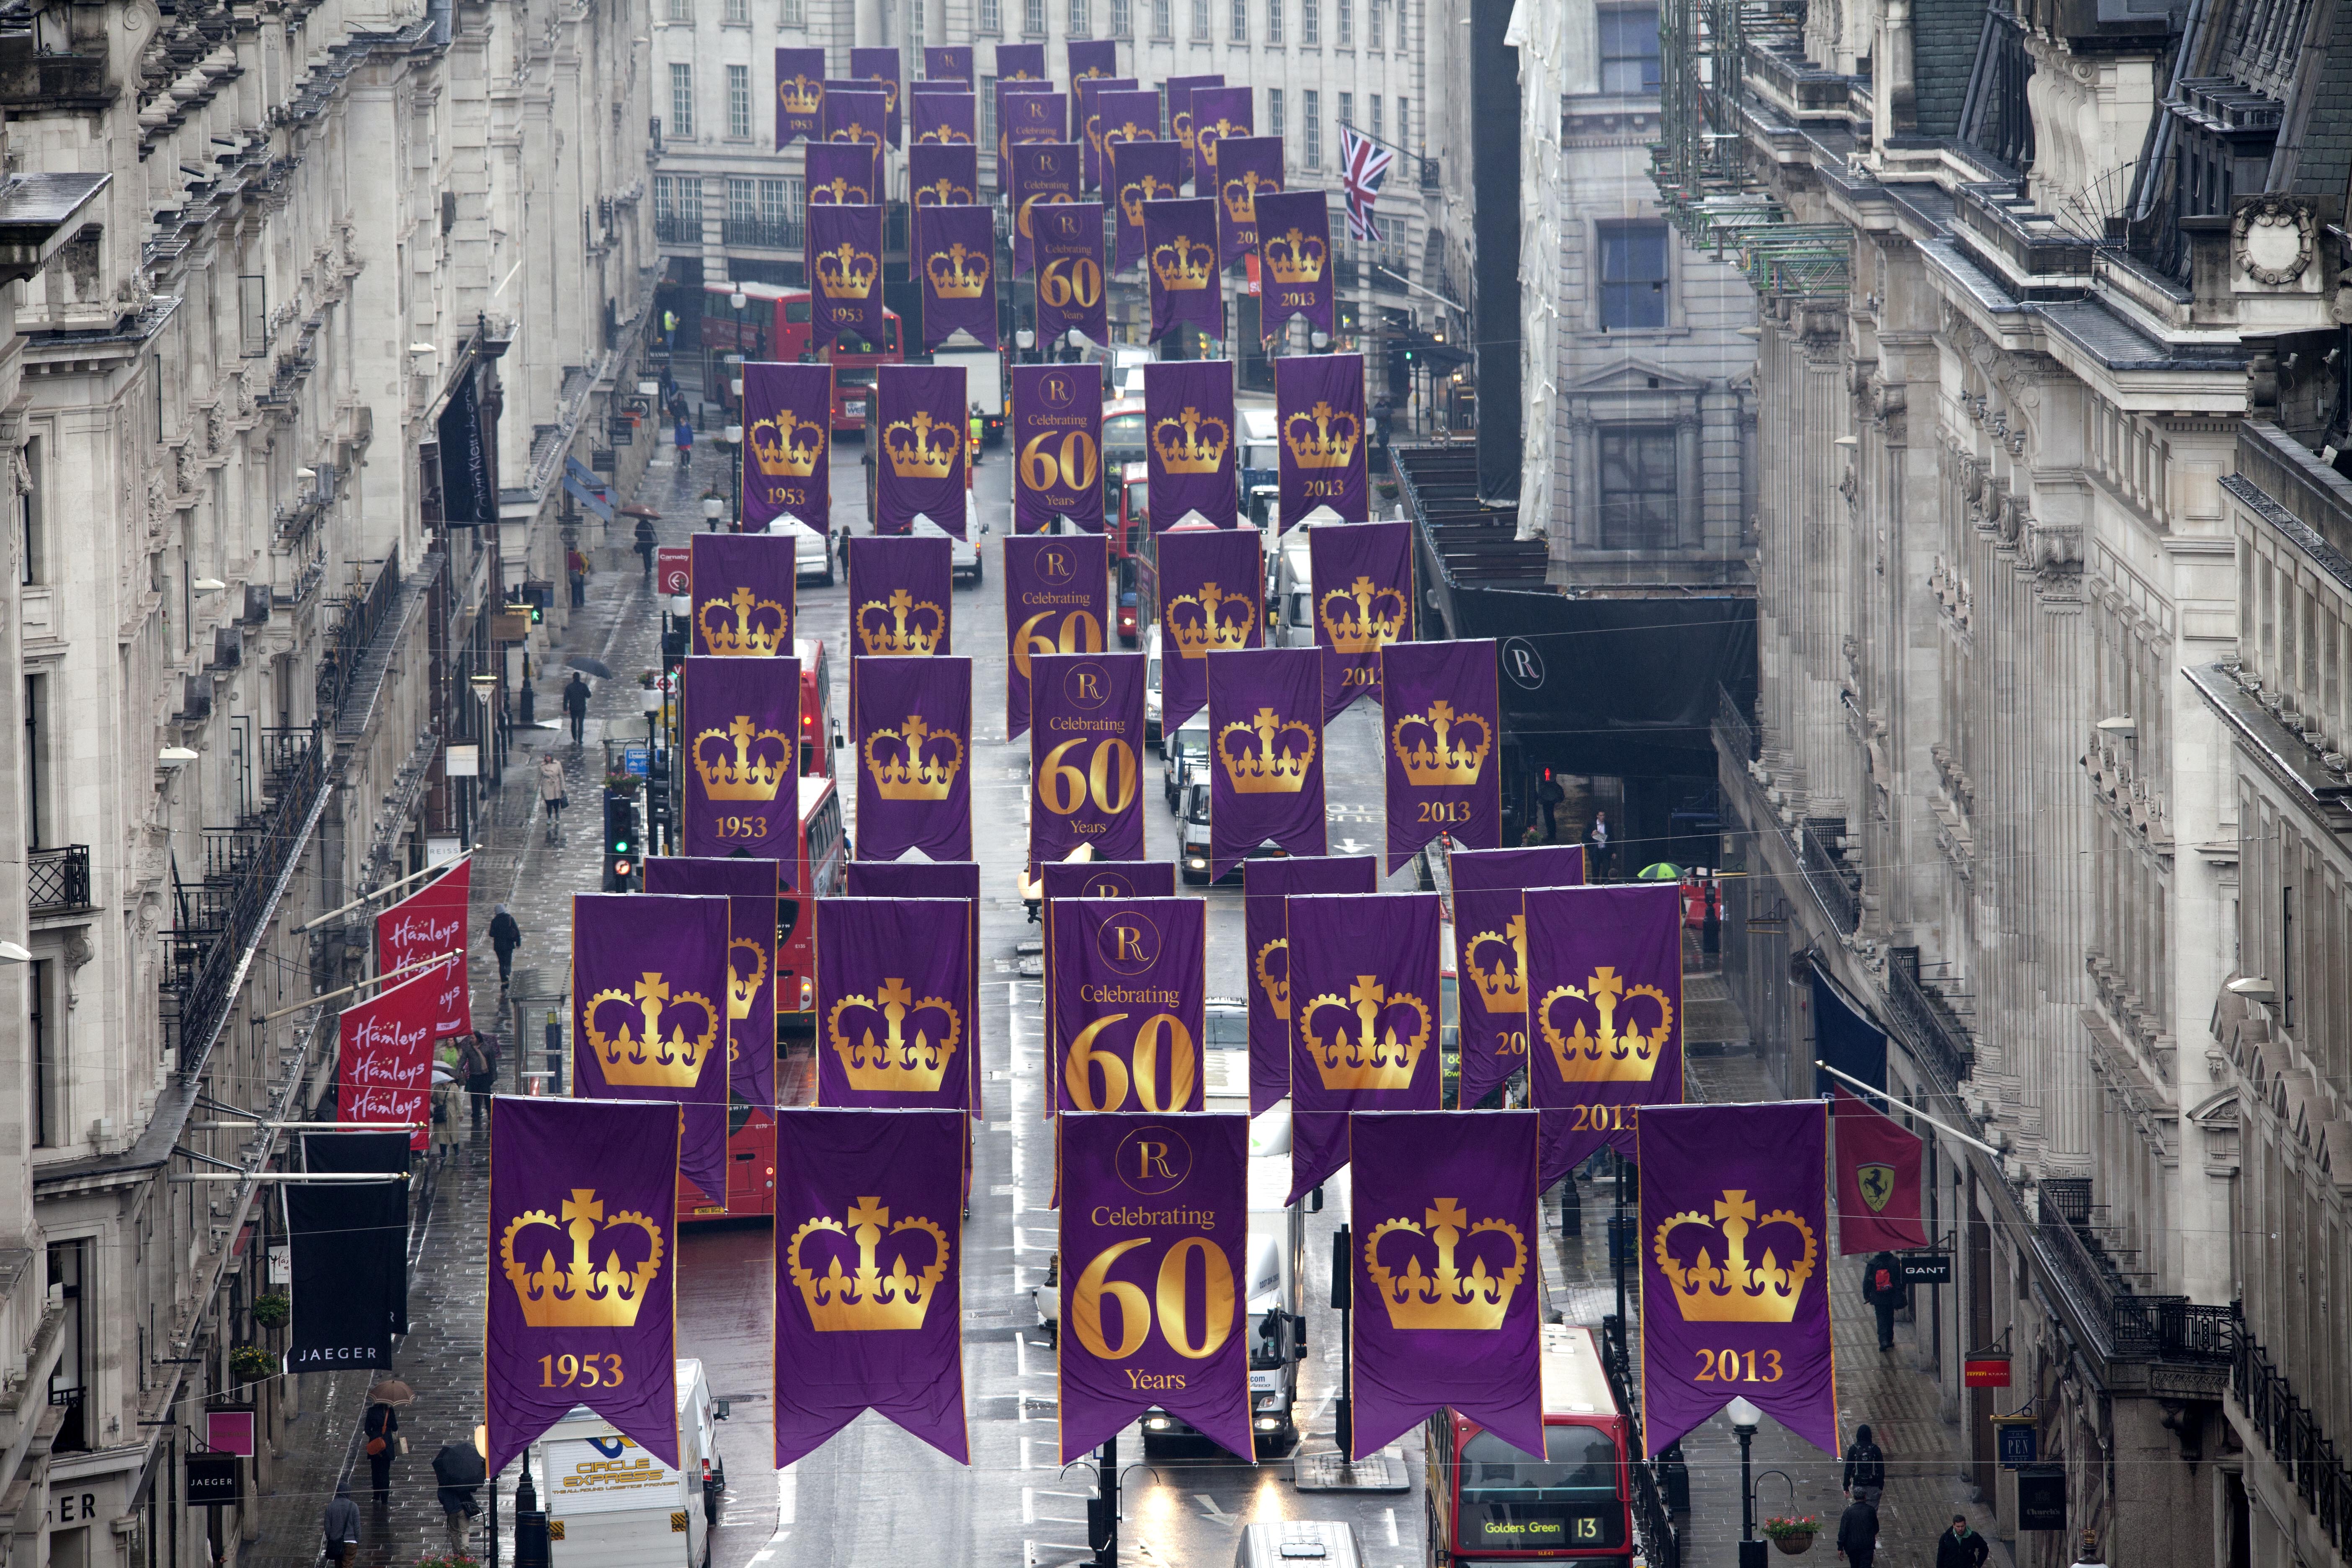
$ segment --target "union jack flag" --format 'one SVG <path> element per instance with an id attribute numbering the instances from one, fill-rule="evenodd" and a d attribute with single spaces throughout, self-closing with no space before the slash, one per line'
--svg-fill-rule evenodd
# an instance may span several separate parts
<path id="1" fill-rule="evenodd" d="M 1383 237 L 1371 211 L 1396 153 L 1344 125 L 1340 131 L 1340 161 L 1349 226 L 1351 236 L 1360 242 L 1381 243 Z"/>

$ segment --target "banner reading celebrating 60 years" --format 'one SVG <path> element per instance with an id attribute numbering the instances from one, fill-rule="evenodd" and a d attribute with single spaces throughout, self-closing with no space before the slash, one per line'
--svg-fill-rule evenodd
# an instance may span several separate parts
<path id="1" fill-rule="evenodd" d="M 674 1352 L 677 1118 L 673 1105 L 498 1096 L 492 1101 L 485 1384 L 488 1468 L 495 1476 L 573 1407 L 584 1405 L 666 1466 L 678 1464 Z"/>
<path id="2" fill-rule="evenodd" d="M 1144 654 L 1031 656 L 1031 767 L 1034 794 L 1030 814 L 1029 862 L 1032 867 L 1064 858 L 1082 845 L 1091 846 L 1095 858 L 1114 860 L 1141 859 L 1145 851 L 1140 763 L 1144 731 Z"/>
<path id="3" fill-rule="evenodd" d="M 1642 1367 L 1644 1443 L 1653 1458 L 1709 1418 L 1734 1396 L 1743 1396 L 1832 1458 L 1840 1452 L 1826 1254 L 1826 1105 L 1808 1100 L 1780 1103 L 1657 1107 L 1643 1111 L 1639 1128 Z"/>
<path id="4" fill-rule="evenodd" d="M 1171 1112 L 1201 1110 L 1204 1093 L 1200 1048 L 1204 1037 L 1206 904 L 1200 899 L 1066 899 L 1057 901 L 1052 923 L 1054 1037 L 1057 1044 L 1055 1110 Z"/>
<path id="5" fill-rule="evenodd" d="M 682 1109 L 682 1140 L 677 1169 L 714 1203 L 725 1203 L 729 1097 L 730 900 L 726 898 L 640 894 L 585 894 L 572 899 L 573 1094 L 575 1098 L 657 1101 Z"/>
<path id="6" fill-rule="evenodd" d="M 1102 458 L 1102 367 L 1099 363 L 1016 365 L 1012 372 L 1014 534 L 1031 534 L 1045 529 L 1058 514 L 1094 534 L 1104 531 Z"/>
<path id="7" fill-rule="evenodd" d="M 961 1126 L 953 1111 L 795 1109 L 780 1113 L 777 1126 L 774 1341 L 775 1465 L 788 1466 L 822 1445 L 870 1407 L 959 1462 L 970 1462 L 961 1368 Z"/>
<path id="8" fill-rule="evenodd" d="M 1248 1119 L 1236 1114 L 1166 1116 L 1076 1114 L 1058 1123 L 1060 1173 L 1061 1333 L 1057 1342 L 1060 1450 L 1065 1465 L 1086 1455 L 1153 1406 L 1181 1419 L 1239 1458 L 1254 1459 L 1247 1363 L 1251 1334 L 1245 1320 Z"/>
<path id="9" fill-rule="evenodd" d="M 1428 842 L 1443 836 L 1470 848 L 1498 847 L 1500 831 L 1499 692 L 1495 642 L 1489 639 L 1391 645 L 1381 655 L 1382 736 L 1386 756 L 1387 868 L 1392 871 Z"/>
<path id="10" fill-rule="evenodd" d="M 688 767 L 681 820 L 681 848 L 688 857 L 725 857 L 739 852 L 778 861 L 785 887 L 792 885 L 798 832 L 797 774 L 800 681 L 797 658 L 689 658 L 684 661 L 683 723 Z"/>
<path id="11" fill-rule="evenodd" d="M 1009 538 L 1003 544 L 1006 584 L 1004 594 L 1010 667 L 1007 675 L 1007 740 L 1018 738 L 1029 729 L 1031 709 L 1030 689 L 1033 658 L 1037 655 L 1101 653 L 1108 619 L 1107 540 L 1099 535 L 1032 535 Z"/>

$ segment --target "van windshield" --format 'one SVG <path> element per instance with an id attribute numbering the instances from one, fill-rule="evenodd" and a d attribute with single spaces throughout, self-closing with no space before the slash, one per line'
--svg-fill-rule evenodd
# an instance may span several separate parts
<path id="1" fill-rule="evenodd" d="M 1464 1548 L 1531 1550 L 1605 1548 L 1622 1544 L 1624 1511 L 1618 1500 L 1618 1452 L 1608 1433 L 1590 1426 L 1547 1426 L 1545 1458 L 1538 1460 L 1490 1432 L 1479 1432 L 1465 1446 L 1460 1471 L 1459 1542 Z"/>

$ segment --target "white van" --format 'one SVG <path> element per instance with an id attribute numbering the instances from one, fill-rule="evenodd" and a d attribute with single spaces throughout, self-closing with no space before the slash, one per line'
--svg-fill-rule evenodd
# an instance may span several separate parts
<path id="1" fill-rule="evenodd" d="M 1315 647 L 1315 621 L 1307 527 L 1302 524 L 1283 535 L 1275 554 L 1270 624 L 1273 644 L 1282 647 Z"/>
<path id="2" fill-rule="evenodd" d="M 682 1358 L 676 1363 L 680 1466 L 671 1469 L 585 1406 L 574 1407 L 538 1445 L 540 1495 L 548 1516 L 552 1568 L 709 1568 L 712 1523 L 726 1479 L 715 1440 L 716 1414 L 700 1361 Z"/>

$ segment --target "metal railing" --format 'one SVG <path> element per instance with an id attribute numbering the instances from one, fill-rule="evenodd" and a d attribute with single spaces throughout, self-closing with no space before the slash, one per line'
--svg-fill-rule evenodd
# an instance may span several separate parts
<path id="1" fill-rule="evenodd" d="M 36 915 L 92 907 L 89 847 L 80 844 L 58 847 L 29 850 L 27 858 L 27 903 L 29 911 Z"/>
<path id="2" fill-rule="evenodd" d="M 1936 1071 L 1947 1091 L 1954 1091 L 1973 1071 L 1973 1037 L 1942 994 L 1925 984 L 1920 976 L 1920 950 L 1915 946 L 1889 948 L 1887 995 L 1891 1007 L 1915 1052 Z"/>
<path id="3" fill-rule="evenodd" d="M 317 687 L 317 707 L 322 718 L 337 714 L 357 677 L 369 644 L 395 603 L 402 582 L 398 551 L 395 544 L 382 565 L 374 581 L 364 590 L 336 600 L 341 612 L 320 658 Z"/>
<path id="4" fill-rule="evenodd" d="M 1811 887 L 1825 911 L 1843 933 L 1852 935 L 1858 927 L 1861 910 L 1860 877 L 1848 870 L 1841 856 L 1832 851 L 1820 836 L 1815 819 L 1808 818 L 1800 825 L 1799 844 L 1801 868 L 1808 885 Z"/>
<path id="5" fill-rule="evenodd" d="M 2288 1468 L 2296 1491 L 2339 1552 L 2352 1542 L 2352 1474 L 2315 1416 L 2242 1323 L 2235 1322 L 2231 1359 L 2231 1390 L 2273 1458 Z"/>
<path id="6" fill-rule="evenodd" d="M 1735 752 L 1738 760 L 1743 763 L 1756 760 L 1760 754 L 1754 727 L 1746 710 L 1727 689 L 1718 687 L 1718 700 L 1715 723 L 1721 742 Z"/>
<path id="7" fill-rule="evenodd" d="M 723 243 L 729 247 L 768 248 L 799 251 L 803 246 L 803 224 L 799 220 L 784 216 L 761 215 L 730 217 L 723 223 Z"/>
<path id="8" fill-rule="evenodd" d="M 1599 1339 L 1604 1369 L 1619 1409 L 1628 1417 L 1628 1469 L 1632 1483 L 1632 1514 L 1643 1554 L 1652 1568 L 1680 1568 L 1680 1541 L 1660 1486 L 1656 1461 L 1644 1459 L 1641 1414 L 1635 1394 L 1638 1385 L 1631 1373 L 1631 1359 L 1623 1321 L 1615 1313 L 1603 1314 Z"/>
<path id="9" fill-rule="evenodd" d="M 702 219 L 698 207 L 683 211 L 657 209 L 655 221 L 657 243 L 670 245 L 699 245 L 702 241 Z"/>

